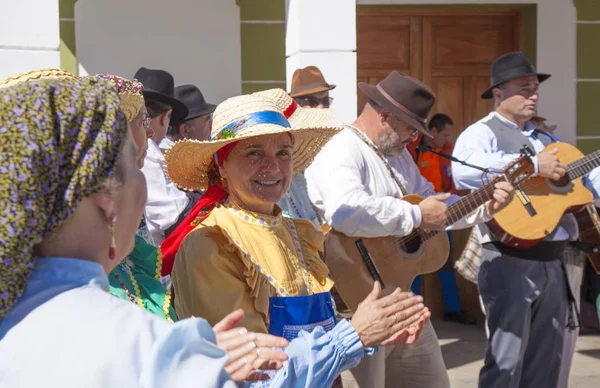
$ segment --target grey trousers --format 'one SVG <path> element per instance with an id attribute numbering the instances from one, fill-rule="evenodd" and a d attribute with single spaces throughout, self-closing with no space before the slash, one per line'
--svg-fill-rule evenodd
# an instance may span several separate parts
<path id="1" fill-rule="evenodd" d="M 565 251 L 564 258 L 564 264 L 570 288 L 577 305 L 577 309 L 580 310 L 580 293 L 585 265 L 587 259 L 586 254 L 574 247 L 569 245 Z M 561 366 L 557 388 L 568 388 L 568 380 L 576 343 L 579 332 L 579 328 L 572 330 L 565 329 L 565 336 L 563 346 L 563 353 Z"/>
<path id="2" fill-rule="evenodd" d="M 486 312 L 489 337 L 484 366 L 480 371 L 479 388 L 536 388 L 540 387 L 553 388 L 557 386 L 563 348 L 563 338 L 568 300 L 565 275 L 561 256 L 549 261 L 538 261 L 526 260 L 502 254 L 495 250 L 484 248 L 481 266 L 478 277 L 478 286 Z"/>
<path id="3" fill-rule="evenodd" d="M 365 356 L 356 368 L 345 371 L 341 374 L 343 388 L 450 388 L 449 379 L 443 359 L 439 342 L 431 322 L 427 322 L 419 339 L 414 345 L 398 345 L 382 346 L 377 353 L 371 356 Z"/>

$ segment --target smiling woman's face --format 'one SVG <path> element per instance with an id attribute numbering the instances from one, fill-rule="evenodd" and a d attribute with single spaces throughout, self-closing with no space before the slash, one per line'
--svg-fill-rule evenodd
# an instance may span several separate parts
<path id="1" fill-rule="evenodd" d="M 292 177 L 293 165 L 292 159 L 293 145 L 291 137 L 288 133 L 277 134 L 261 136 L 240 141 L 226 158 L 220 170 L 221 175 L 226 181 L 226 187 L 232 200 L 244 209 L 254 212 L 265 214 L 272 214 L 275 204 L 280 201 L 287 191 Z"/>

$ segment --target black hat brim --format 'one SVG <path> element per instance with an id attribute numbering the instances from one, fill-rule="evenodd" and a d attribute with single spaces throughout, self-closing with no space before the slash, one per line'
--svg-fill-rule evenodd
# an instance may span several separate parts
<path id="1" fill-rule="evenodd" d="M 495 84 L 482 93 L 481 96 L 482 99 L 491 99 L 493 98 L 493 94 L 492 90 L 497 87 L 503 83 L 514 79 L 533 76 L 537 76 L 540 83 L 544 82 L 546 80 L 552 76 L 550 74 L 538 73 L 530 73 L 528 74 L 522 74 L 511 78 L 505 79 Z"/>
<path id="2" fill-rule="evenodd" d="M 171 116 L 174 121 L 181 121 L 185 119 L 188 114 L 188 109 L 183 102 L 177 99 L 158 92 L 152 90 L 144 89 L 143 94 L 145 99 L 151 99 L 163 103 L 172 107 L 172 112 Z"/>
<path id="3" fill-rule="evenodd" d="M 197 110 L 190 110 L 188 114 L 183 121 L 189 121 L 204 115 L 212 114 L 215 110 L 216 109 L 216 105 L 206 103 L 201 109 Z"/>

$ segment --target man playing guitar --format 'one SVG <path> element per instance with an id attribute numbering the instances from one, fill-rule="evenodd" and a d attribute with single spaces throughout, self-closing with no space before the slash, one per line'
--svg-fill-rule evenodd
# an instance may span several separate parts
<path id="1" fill-rule="evenodd" d="M 483 251 L 478 277 L 478 286 L 486 311 L 489 340 L 485 363 L 480 373 L 479 387 L 556 387 L 560 370 L 565 326 L 575 327 L 577 323 L 574 312 L 567 321 L 569 290 L 562 261 L 567 241 L 577 239 L 577 225 L 573 216 L 567 213 L 553 231 L 540 243 L 530 248 L 504 244 L 499 241 L 503 236 L 495 236 L 483 225 L 479 226 L 483 239 Z M 496 172 L 526 143 L 537 153 L 558 139 L 552 134 L 537 129 L 528 121 L 535 116 L 539 93 L 539 84 L 551 76 L 538 73 L 520 51 L 499 56 L 491 66 L 491 87 L 482 94 L 483 99 L 494 99 L 494 111 L 462 132 L 455 145 L 453 156 Z M 556 150 L 539 153 L 534 160 L 537 175 L 555 180 L 565 175 L 566 166 L 557 159 Z M 453 162 L 452 167 L 454 181 L 458 189 L 476 189 L 482 185 L 482 174 Z M 591 190 L 597 199 L 600 188 L 600 169 L 596 168 L 583 178 L 585 186 Z"/>
<path id="2" fill-rule="evenodd" d="M 360 116 L 327 144 L 306 172 L 309 195 L 319 214 L 332 228 L 348 236 L 364 237 L 405 236 L 418 227 L 428 230 L 444 230 L 447 206 L 460 198 L 449 194 L 435 194 L 432 184 L 423 178 L 406 147 L 420 133 L 431 136 L 425 125 L 426 119 L 435 102 L 435 95 L 426 85 L 395 70 L 376 86 L 359 83 L 360 88 L 368 98 L 368 102 Z M 403 387 L 449 388 L 449 381 L 438 340 L 431 324 L 427 323 L 417 343 L 409 346 L 384 346 L 371 357 L 365 358 L 357 368 L 342 374 L 343 387 L 396 387 L 401 380 Z M 496 184 L 492 199 L 452 227 L 468 227 L 488 220 L 509 198 L 512 186 L 504 181 Z M 403 195 L 411 193 L 427 197 L 420 204 L 413 205 L 401 199 Z"/>

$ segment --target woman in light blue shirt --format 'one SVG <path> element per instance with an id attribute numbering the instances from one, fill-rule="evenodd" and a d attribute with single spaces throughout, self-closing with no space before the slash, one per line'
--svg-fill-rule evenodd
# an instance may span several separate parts
<path id="1" fill-rule="evenodd" d="M 288 346 L 284 339 L 235 328 L 243 317 L 243 312 L 236 311 L 212 328 L 202 318 L 190 318 L 172 324 L 109 294 L 107 275 L 131 250 L 146 196 L 145 181 L 136 164 L 136 147 L 129 133 L 116 91 L 103 80 L 92 78 L 80 80 L 46 80 L 14 86 L 0 90 L 0 185 L 0 201 L 5 209 L 0 228 L 0 387 L 135 387 L 236 387 L 235 381 L 260 379 L 263 369 L 280 369 L 270 386 L 327 386 L 338 373 L 357 364 L 366 352 L 364 346 L 379 343 L 386 338 L 406 340 L 407 332 L 392 333 L 378 322 L 357 322 L 360 337 L 349 323 L 341 323 L 331 332 L 316 330 L 309 334 L 303 333 Z M 378 300 L 377 288 L 363 308 L 372 313 L 370 319 L 407 301 L 398 297 L 398 292 Z M 412 314 L 408 314 L 397 318 L 410 322 Z M 284 352 L 272 348 L 286 348 Z"/>

